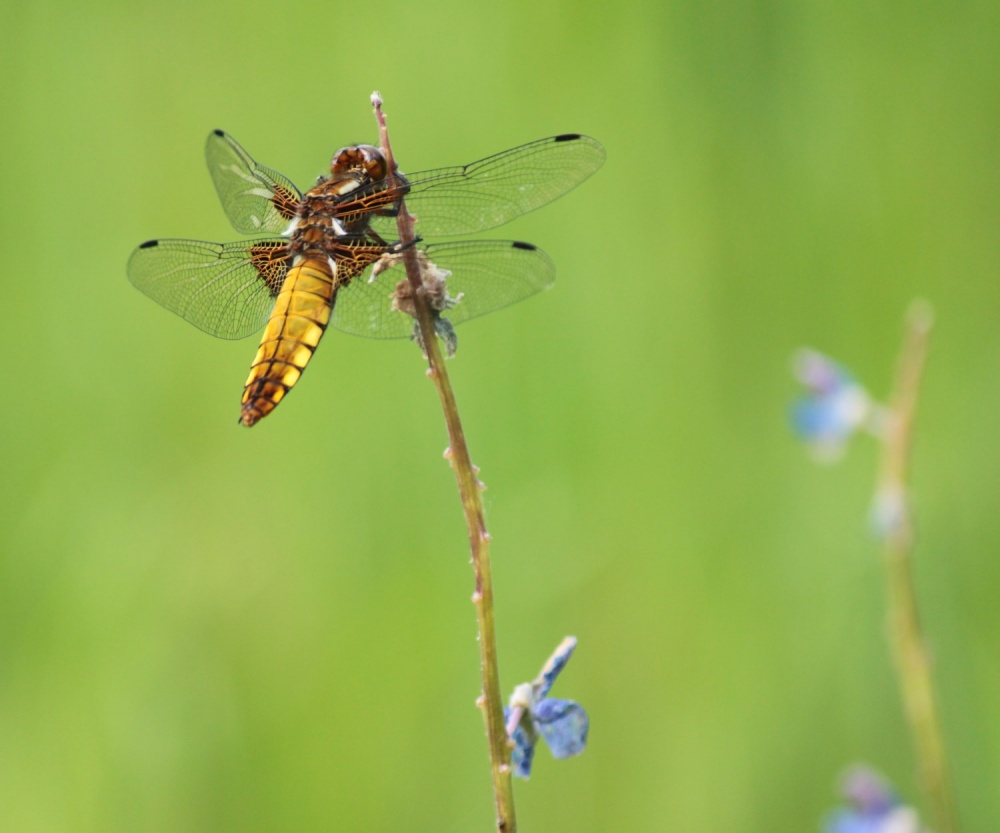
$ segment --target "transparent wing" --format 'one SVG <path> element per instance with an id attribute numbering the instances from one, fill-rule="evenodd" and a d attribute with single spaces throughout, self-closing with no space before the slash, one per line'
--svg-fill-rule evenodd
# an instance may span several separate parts
<path id="1" fill-rule="evenodd" d="M 433 265 L 451 273 L 445 283 L 448 296 L 457 302 L 451 307 L 440 315 L 456 324 L 510 305 L 550 287 L 555 279 L 555 265 L 545 252 L 528 243 L 489 240 L 437 244 L 419 247 Z M 334 327 L 351 334 L 375 338 L 408 338 L 413 332 L 413 318 L 392 308 L 392 297 L 397 283 L 407 279 L 402 261 L 396 260 L 372 282 L 360 274 L 338 293 L 332 318 Z"/>
<path id="2" fill-rule="evenodd" d="M 205 148 L 206 159 L 211 176 L 226 214 L 237 231 L 243 234 L 281 233 L 288 227 L 301 200 L 301 193 L 289 180 L 276 171 L 260 165 L 230 136 L 220 129 L 209 134 Z"/>
<path id="3" fill-rule="evenodd" d="M 603 146 L 593 138 L 578 134 L 564 134 L 529 143 L 466 165 L 420 172 L 405 176 L 409 190 L 395 177 L 360 189 L 351 196 L 362 204 L 375 193 L 386 188 L 399 192 L 405 197 L 407 208 L 417 219 L 417 233 L 428 237 L 467 234 L 500 226 L 561 196 L 581 183 L 602 166 L 606 155 Z M 389 217 L 372 217 L 372 227 L 384 236 L 395 237 L 395 221 Z M 343 212 L 351 212 L 351 204 L 344 204 Z"/>
<path id="4" fill-rule="evenodd" d="M 190 240 L 165 239 L 148 241 L 137 248 L 130 257 L 127 268 L 129 279 L 134 286 L 155 301 L 211 335 L 227 339 L 244 338 L 258 331 L 265 323 L 291 262 L 285 240 L 264 239 L 222 244 Z"/>

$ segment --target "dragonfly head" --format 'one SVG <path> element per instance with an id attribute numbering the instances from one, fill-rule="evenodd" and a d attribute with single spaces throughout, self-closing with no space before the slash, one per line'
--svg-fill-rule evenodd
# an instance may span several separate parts
<path id="1" fill-rule="evenodd" d="M 372 181 L 379 181 L 384 179 L 388 171 L 385 158 L 380 149 L 370 145 L 357 145 L 342 148 L 335 153 L 331 162 L 331 174 L 334 179 L 339 179 L 351 176 L 366 175 Z"/>

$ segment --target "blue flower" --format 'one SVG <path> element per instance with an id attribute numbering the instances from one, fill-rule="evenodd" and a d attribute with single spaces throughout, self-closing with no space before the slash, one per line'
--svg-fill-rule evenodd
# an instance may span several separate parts
<path id="1" fill-rule="evenodd" d="M 547 696 L 558 675 L 565 666 L 576 646 L 575 637 L 567 637 L 548 660 L 539 675 L 533 682 L 521 684 L 515 688 L 505 712 L 509 735 L 513 743 L 511 759 L 516 776 L 526 779 L 530 776 L 536 744 L 540 736 L 545 740 L 555 758 L 565 758 L 580 754 L 586 746 L 589 724 L 589 719 L 585 710 L 576 702 Z"/>
<path id="2" fill-rule="evenodd" d="M 815 351 L 803 349 L 795 356 L 793 369 L 797 379 L 807 390 L 792 406 L 791 419 L 794 430 L 809 446 L 817 458 L 829 461 L 839 458 L 853 434 L 861 428 L 874 430 L 879 413 L 867 392 L 848 371 L 831 359 Z"/>
<path id="3" fill-rule="evenodd" d="M 843 778 L 841 792 L 851 806 L 833 812 L 827 819 L 823 828 L 824 833 L 921 833 L 921 828 L 916 811 L 911 807 L 902 804 L 895 792 L 882 776 L 867 767 L 859 766 L 849 771 Z"/>

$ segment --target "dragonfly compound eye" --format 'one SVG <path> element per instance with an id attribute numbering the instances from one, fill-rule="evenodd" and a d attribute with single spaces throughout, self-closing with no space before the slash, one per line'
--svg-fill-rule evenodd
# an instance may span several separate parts
<path id="1" fill-rule="evenodd" d="M 385 178 L 387 171 L 386 161 L 381 151 L 376 147 L 369 145 L 360 145 L 342 148 L 334 155 L 331 164 L 331 172 L 335 178 L 346 173 L 362 172 L 375 181 Z"/>

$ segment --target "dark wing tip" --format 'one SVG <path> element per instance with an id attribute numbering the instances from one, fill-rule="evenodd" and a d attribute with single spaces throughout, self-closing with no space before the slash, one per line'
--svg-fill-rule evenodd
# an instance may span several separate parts
<path id="1" fill-rule="evenodd" d="M 138 249 L 146 249 L 155 247 L 159 244 L 159 240 L 150 240 L 146 241 L 139 245 Z"/>
<path id="2" fill-rule="evenodd" d="M 216 136 L 223 137 L 226 135 L 224 130 L 219 129 L 215 129 L 211 132 Z"/>
<path id="3" fill-rule="evenodd" d="M 554 137 L 553 136 L 553 140 L 557 142 L 572 141 L 578 140 L 582 138 L 582 134 L 576 133 L 567 133 L 565 134 L 561 134 Z"/>
<path id="4" fill-rule="evenodd" d="M 530 243 L 519 241 L 512 241 L 512 247 L 514 248 L 526 250 L 531 251 L 536 251 L 537 247 Z"/>

